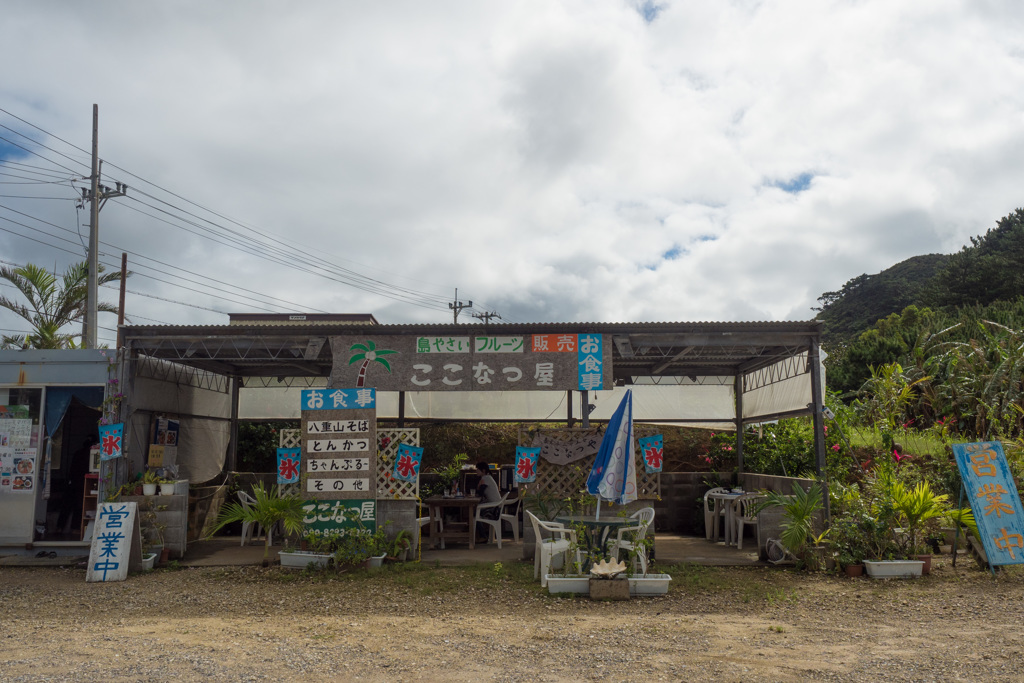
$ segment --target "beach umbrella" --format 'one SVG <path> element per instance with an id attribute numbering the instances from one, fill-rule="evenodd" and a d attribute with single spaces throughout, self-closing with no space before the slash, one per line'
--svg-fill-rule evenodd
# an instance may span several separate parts
<path id="1" fill-rule="evenodd" d="M 626 394 L 610 419 L 592 469 L 588 477 L 586 485 L 588 492 L 598 498 L 596 518 L 600 517 L 600 502 L 604 500 L 621 504 L 626 504 L 637 499 L 636 474 L 633 440 L 632 409 L 632 390 L 627 390 Z"/>

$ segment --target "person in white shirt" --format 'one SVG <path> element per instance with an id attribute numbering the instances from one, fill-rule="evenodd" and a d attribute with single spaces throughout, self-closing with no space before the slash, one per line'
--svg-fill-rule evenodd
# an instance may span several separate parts
<path id="1" fill-rule="evenodd" d="M 501 497 L 498 485 L 490 473 L 489 465 L 482 461 L 475 464 L 480 478 L 476 491 L 478 496 L 482 499 L 481 504 L 500 502 Z M 490 507 L 480 511 L 481 516 L 493 520 L 498 519 L 501 512 L 501 506 Z M 486 543 L 488 539 L 488 525 L 478 524 L 476 530 L 478 542 Z"/>

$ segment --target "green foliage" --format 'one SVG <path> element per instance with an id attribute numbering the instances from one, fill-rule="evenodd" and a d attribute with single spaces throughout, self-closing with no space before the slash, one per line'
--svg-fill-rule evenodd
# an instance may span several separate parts
<path id="1" fill-rule="evenodd" d="M 238 426 L 238 471 L 243 472 L 250 472 L 261 473 L 276 472 L 277 466 L 276 454 L 279 442 L 279 431 L 283 429 L 298 429 L 300 424 L 297 420 L 289 421 L 239 421 Z"/>
<path id="2" fill-rule="evenodd" d="M 231 523 L 237 522 L 258 524 L 266 529 L 272 528 L 276 524 L 281 523 L 287 534 L 302 534 L 304 517 L 303 500 L 293 492 L 287 492 L 276 486 L 266 489 L 262 482 L 258 482 L 252 489 L 252 495 L 256 502 L 245 507 L 239 502 L 228 503 L 222 506 L 211 535 Z M 269 559 L 270 534 L 266 534 L 264 560 Z"/>
<path id="3" fill-rule="evenodd" d="M 759 509 L 771 506 L 783 507 L 783 519 L 780 540 L 785 548 L 794 556 L 807 563 L 809 546 L 813 545 L 816 538 L 814 531 L 815 515 L 822 507 L 822 489 L 816 481 L 805 491 L 801 486 L 793 486 L 793 495 L 785 495 L 777 491 L 769 492 Z"/>
<path id="4" fill-rule="evenodd" d="M 1018 209 L 997 221 L 997 226 L 981 236 L 971 238 L 971 244 L 952 256 L 938 274 L 937 280 L 942 283 L 942 287 L 936 287 L 932 295 L 935 304 L 942 306 L 965 306 L 1012 300 L 1024 295 L 1024 209 Z"/>
<path id="5" fill-rule="evenodd" d="M 69 266 L 60 280 L 43 268 L 30 264 L 20 267 L 0 267 L 0 279 L 6 280 L 21 293 L 27 304 L 0 295 L 0 307 L 8 309 L 32 325 L 33 333 L 23 336 L 4 336 L 0 342 L 0 348 L 16 348 L 53 349 L 76 348 L 75 340 L 81 334 L 60 331 L 72 323 L 80 321 L 86 313 L 88 288 L 88 264 L 84 261 Z M 120 271 L 104 274 L 101 266 L 98 281 L 100 285 L 121 281 Z M 97 305 L 98 311 L 117 313 L 117 306 L 100 301 Z"/>

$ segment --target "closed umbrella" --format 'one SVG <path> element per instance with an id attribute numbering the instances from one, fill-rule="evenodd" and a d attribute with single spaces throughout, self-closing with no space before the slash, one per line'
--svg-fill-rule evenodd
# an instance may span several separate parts
<path id="1" fill-rule="evenodd" d="M 610 419 L 586 485 L 588 492 L 597 497 L 598 501 L 596 518 L 600 517 L 600 502 L 604 500 L 621 504 L 626 504 L 637 499 L 632 417 L 632 390 L 627 390 L 626 394 Z"/>

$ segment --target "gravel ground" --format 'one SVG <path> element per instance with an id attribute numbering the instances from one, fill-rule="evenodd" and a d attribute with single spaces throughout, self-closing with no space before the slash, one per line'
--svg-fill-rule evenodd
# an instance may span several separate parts
<path id="1" fill-rule="evenodd" d="M 572 681 L 576 680 L 791 681 L 1024 681 L 1021 625 L 1024 621 L 1024 572 L 1012 570 L 993 577 L 964 562 L 955 570 L 939 560 L 930 576 L 914 581 L 879 582 L 760 568 L 674 568 L 670 595 L 610 604 L 550 597 L 525 579 L 531 567 L 428 568 L 326 578 L 270 568 L 210 568 L 150 572 L 121 583 L 86 584 L 82 568 L 0 568 L 0 681 L 216 680 L 221 681 L 304 680 L 406 681 L 411 680 Z"/>

